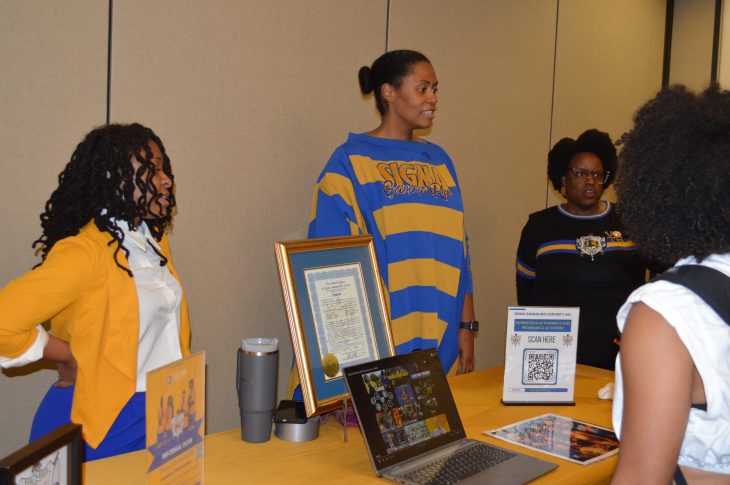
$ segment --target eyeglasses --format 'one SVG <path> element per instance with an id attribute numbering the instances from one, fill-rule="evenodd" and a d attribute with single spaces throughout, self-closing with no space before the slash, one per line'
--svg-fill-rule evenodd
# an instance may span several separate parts
<path id="1" fill-rule="evenodd" d="M 607 182 L 609 177 L 611 173 L 610 171 L 590 171 L 583 169 L 577 169 L 572 167 L 568 167 L 565 172 L 570 172 L 575 179 L 584 182 L 585 182 L 590 174 L 595 184 L 603 184 Z"/>

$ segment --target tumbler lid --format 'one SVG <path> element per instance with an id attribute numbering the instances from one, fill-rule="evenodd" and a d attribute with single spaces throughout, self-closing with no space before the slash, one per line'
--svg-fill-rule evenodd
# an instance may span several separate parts
<path id="1" fill-rule="evenodd" d="M 244 352 L 253 353 L 272 353 L 278 351 L 278 338 L 246 338 L 241 340 L 241 348 Z"/>

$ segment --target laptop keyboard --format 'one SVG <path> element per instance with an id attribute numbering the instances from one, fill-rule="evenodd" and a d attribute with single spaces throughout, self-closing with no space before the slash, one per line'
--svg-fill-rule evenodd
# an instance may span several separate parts
<path id="1" fill-rule="evenodd" d="M 517 455 L 511 452 L 484 444 L 478 444 L 460 450 L 449 456 L 408 473 L 402 476 L 407 480 L 425 485 L 441 485 L 454 484 L 481 471 L 492 467 Z"/>

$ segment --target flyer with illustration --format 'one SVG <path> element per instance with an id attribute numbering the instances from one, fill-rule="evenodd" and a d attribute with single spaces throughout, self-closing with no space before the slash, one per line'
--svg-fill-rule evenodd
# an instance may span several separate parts
<path id="1" fill-rule="evenodd" d="M 151 485 L 189 484 L 194 485 L 203 483 L 204 464 L 205 408 L 205 352 L 199 352 L 189 357 L 177 361 L 147 373 L 146 405 L 147 447 L 147 483 Z"/>
<path id="2" fill-rule="evenodd" d="M 619 442 L 614 432 L 609 429 L 553 414 L 547 414 L 516 423 L 494 430 L 484 432 L 484 434 L 512 443 L 568 460 L 575 463 L 586 465 L 608 458 L 618 452 Z"/>
<path id="3" fill-rule="evenodd" d="M 579 313 L 579 308 L 567 307 L 509 307 L 506 341 L 504 383 L 502 400 L 504 404 L 573 404 Z"/>

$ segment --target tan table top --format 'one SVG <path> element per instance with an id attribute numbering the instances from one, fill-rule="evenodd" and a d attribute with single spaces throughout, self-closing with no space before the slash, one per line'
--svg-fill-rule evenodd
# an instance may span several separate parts
<path id="1" fill-rule="evenodd" d="M 242 442 L 238 428 L 205 436 L 205 484 L 210 485 L 226 484 L 291 483 L 325 484 L 330 483 L 389 483 L 375 476 L 359 429 L 351 428 L 348 433 L 349 441 L 344 444 L 342 427 L 332 418 L 321 427 L 319 439 L 304 443 L 289 443 L 273 436 L 269 442 L 258 444 Z M 616 456 L 592 465 L 584 466 L 514 445 L 486 436 L 481 432 L 546 413 L 553 413 L 611 428 L 611 402 L 597 399 L 597 391 L 607 383 L 613 381 L 613 372 L 579 365 L 577 369 L 575 388 L 576 406 L 503 406 L 500 402 L 503 379 L 503 368 L 499 367 L 448 378 L 468 437 L 520 451 L 560 465 L 557 469 L 532 482 L 536 484 L 591 484 L 608 482 L 616 465 Z M 84 464 L 84 483 L 88 485 L 145 484 L 145 451 L 140 451 Z"/>

